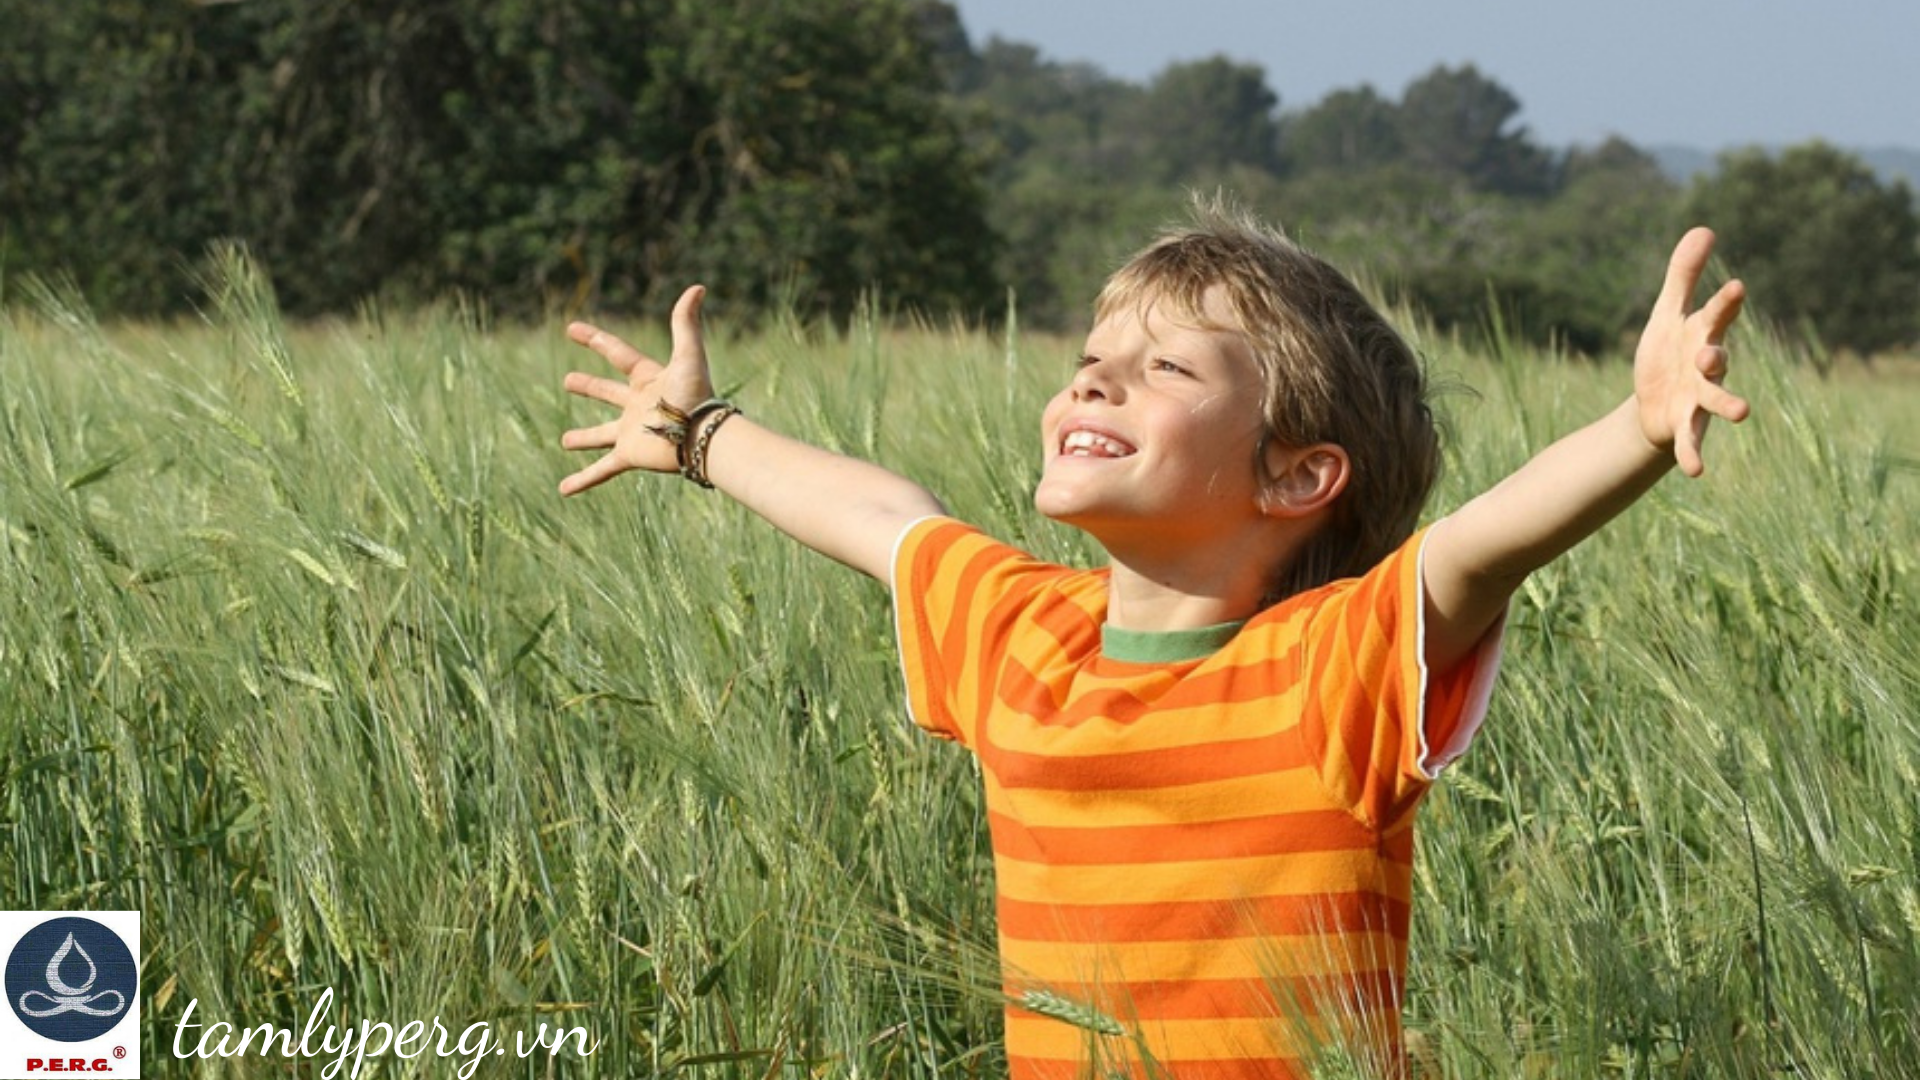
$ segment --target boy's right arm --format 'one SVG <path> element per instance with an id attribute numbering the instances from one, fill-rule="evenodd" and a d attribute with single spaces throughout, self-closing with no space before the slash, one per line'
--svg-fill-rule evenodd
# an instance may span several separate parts
<path id="1" fill-rule="evenodd" d="M 946 511 L 924 487 L 871 463 L 832 453 L 779 434 L 737 414 L 714 434 L 707 455 L 707 477 L 717 487 L 801 543 L 888 584 L 894 544 L 911 521 Z M 605 449 L 606 454 L 560 483 L 562 495 L 575 495 L 632 469 L 677 472 L 677 449 L 649 427 L 664 423 L 660 402 L 690 410 L 713 393 L 698 319 L 705 288 L 695 285 L 682 294 L 672 313 L 673 354 L 662 366 L 613 335 L 583 322 L 568 326 L 570 339 L 599 353 L 625 377 L 625 381 L 570 372 L 564 387 L 576 395 L 594 398 L 622 409 L 619 419 L 566 432 L 561 444 L 568 449 Z"/>

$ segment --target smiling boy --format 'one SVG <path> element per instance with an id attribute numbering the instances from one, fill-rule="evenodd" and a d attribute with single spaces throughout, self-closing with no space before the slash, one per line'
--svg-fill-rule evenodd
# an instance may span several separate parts
<path id="1" fill-rule="evenodd" d="M 712 400 L 694 286 L 675 305 L 673 355 L 664 367 L 585 323 L 568 329 L 627 378 L 568 375 L 566 389 L 620 407 L 620 418 L 565 434 L 564 447 L 609 451 L 560 485 L 573 495 L 633 468 L 679 472 L 728 493 L 798 540 L 891 586 L 909 711 L 917 724 L 979 756 L 996 865 L 998 932 L 1008 992 L 1007 1056 L 1018 1079 L 1149 1069 L 1184 1078 L 1305 1076 L 1316 1040 L 1331 1040 L 1383 1075 L 1402 1071 L 1399 1019 L 1410 917 L 1414 811 L 1442 767 L 1465 750 L 1485 711 L 1507 600 L 1524 577 L 1608 521 L 1677 463 L 1694 476 L 1708 418 L 1744 419 L 1747 404 L 1720 387 L 1728 359 L 1720 343 L 1743 303 L 1738 282 L 1688 311 L 1712 238 L 1698 229 L 1679 242 L 1635 360 L 1635 395 L 1433 527 L 1413 530 L 1438 468 L 1437 442 L 1418 358 L 1340 273 L 1249 218 L 1202 206 L 1192 227 L 1165 234 L 1109 279 L 1077 370 L 1042 415 L 1044 466 L 1035 507 L 1095 537 L 1109 556 L 1105 568 L 1084 571 L 1044 563 L 950 518 L 926 489 L 876 466 L 791 441 Z M 1103 1039 L 1028 1008 L 1064 998 L 1125 1021 L 1129 1037 Z"/>

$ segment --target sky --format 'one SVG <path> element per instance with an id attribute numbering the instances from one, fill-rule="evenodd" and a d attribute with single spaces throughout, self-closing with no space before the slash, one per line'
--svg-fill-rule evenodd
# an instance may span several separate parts
<path id="1" fill-rule="evenodd" d="M 1615 133 L 1641 146 L 1679 145 L 1708 151 L 1753 144 L 1782 146 L 1818 137 L 1851 149 L 1920 148 L 1920 0 L 1482 0 L 1177 0 L 953 0 L 976 48 L 993 35 L 1034 45 L 1050 60 L 1090 62 L 1114 76 L 1143 83 L 1171 62 L 1221 54 L 1262 65 L 1285 110 L 1306 107 L 1333 90 L 1368 83 L 1390 98 L 1437 64 L 1473 64 L 1520 99 L 1519 120 L 1546 146 L 1592 145 Z"/>

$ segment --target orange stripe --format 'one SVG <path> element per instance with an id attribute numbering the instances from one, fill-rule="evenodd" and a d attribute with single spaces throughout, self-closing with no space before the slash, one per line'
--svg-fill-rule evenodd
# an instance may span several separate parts
<path id="1" fill-rule="evenodd" d="M 1139 1035 L 1158 1061 L 1188 1063 L 1198 1061 L 1237 1062 L 1252 1058 L 1285 1059 L 1314 1039 L 1313 1033 L 1301 1031 L 1299 1023 L 1275 1018 L 1149 1021 L 1140 1026 Z M 1138 1058 L 1133 1036 L 1098 1036 L 1060 1020 L 1009 1011 L 1006 1023 L 1007 1054 L 1060 1060 L 1088 1057 L 1092 1041 L 1098 1039 L 1103 1067 L 1110 1058 L 1118 1063 Z M 1180 1068 L 1172 1072 L 1179 1080 L 1186 1080 L 1187 1072 Z"/>
<path id="2" fill-rule="evenodd" d="M 1126 723 L 1151 707 L 1152 703 L 1125 689 L 1113 688 L 1092 691 L 1068 698 L 1073 685 L 1070 678 L 1052 682 L 1041 679 L 1020 661 L 1009 659 L 995 690 L 998 706 L 1022 720 L 1044 726 L 1074 726 L 1092 719 L 1106 719 Z M 1031 656 L 1031 649 L 1022 651 Z"/>
<path id="3" fill-rule="evenodd" d="M 1148 680 L 1132 679 L 1130 688 L 1107 687 L 1067 700 L 1070 678 L 1048 683 L 1019 663 L 1010 663 L 997 689 L 998 704 L 1008 711 L 1044 723 L 1077 724 L 1098 717 L 1124 724 L 1134 722 L 1149 709 L 1202 709 L 1217 711 L 1240 705 L 1260 704 L 1287 693 L 1295 684 L 1295 666 L 1266 656 L 1250 655 L 1243 661 L 1229 667 L 1203 667 L 1183 679 L 1171 670 L 1150 670 Z M 1034 649 L 1014 647 L 1016 655 L 1034 655 Z M 1154 692 L 1145 694 L 1134 691 L 1152 686 Z"/>
<path id="4" fill-rule="evenodd" d="M 1206 745 L 1170 748 L 1133 753 L 1126 752 L 1067 757 L 1021 753 L 1000 747 L 990 726 L 980 733 L 978 751 L 983 769 L 991 771 L 1003 789 L 1036 788 L 1066 790 L 1162 789 L 1281 771 L 1296 763 L 1286 744 L 1273 737 L 1221 741 Z"/>
<path id="5" fill-rule="evenodd" d="M 1321 1015 L 1343 1019 L 1400 1007 L 1404 975 L 1387 967 L 1341 975 L 1338 979 L 1299 976 L 1278 979 L 1220 980 L 1194 980 L 1183 982 L 1127 983 L 1102 986 L 1099 991 L 1102 1000 L 1118 1003 L 1106 1009 L 1111 1015 L 1139 1021 L 1144 1029 L 1157 1020 L 1263 1019 L 1292 1025 Z"/>
<path id="6" fill-rule="evenodd" d="M 1357 891 L 1262 897 L 1239 900 L 1179 900 L 1156 903 L 1057 904 L 1000 898 L 997 909 L 998 930 L 1005 937 L 1033 941 L 1096 943 L 1111 941 L 1201 941 L 1252 934 L 1285 935 L 1386 931 L 1404 939 L 1409 927 L 1410 903 L 1376 893 Z"/>
<path id="7" fill-rule="evenodd" d="M 937 611 L 940 605 L 932 601 L 945 601 L 946 617 L 938 657 L 949 663 L 958 658 L 970 658 L 975 655 L 971 650 L 977 637 L 971 618 L 974 600 L 979 593 L 981 581 L 1004 561 L 1007 553 L 990 548 L 982 548 L 969 553 L 951 587 L 943 590 L 936 596 L 929 591 L 926 606 Z M 933 568 L 930 563 L 924 579 L 930 589 L 939 586 L 941 580 L 933 574 Z"/>
<path id="8" fill-rule="evenodd" d="M 1312 763 L 1317 774 L 1321 758 L 1305 756 L 1305 745 L 1291 734 L 1307 699 L 1304 683 L 1298 683 L 1271 697 L 1237 708 L 1223 709 L 1208 703 L 1190 702 L 1155 688 L 1123 687 L 1139 696 L 1159 695 L 1152 711 L 1134 723 L 1076 710 L 1038 718 L 999 708 L 989 719 L 994 742 L 1007 751 L 1066 758 L 1123 751 L 1133 753 L 1185 748 L 1227 740 L 1281 737 L 1298 767 Z M 1085 677 L 1076 683 L 1075 695 L 1099 694 L 1111 690 Z"/>
<path id="9" fill-rule="evenodd" d="M 1128 1080 L 1165 1080 L 1168 1076 L 1181 1080 L 1311 1080 L 1310 1066 L 1295 1058 L 1247 1058 L 1235 1061 L 1156 1061 L 1153 1071 L 1139 1063 L 1126 1064 L 1101 1061 L 1101 1075 L 1125 1076 Z M 1009 1055 L 1009 1080 L 1085 1080 L 1086 1068 L 1080 1061 Z"/>
<path id="10" fill-rule="evenodd" d="M 1349 609 L 1341 615 L 1347 640 L 1341 644 L 1331 641 L 1324 644 L 1328 660 L 1325 675 L 1314 687 L 1323 711 L 1338 718 L 1333 731 L 1350 777 L 1363 778 L 1370 775 L 1375 737 L 1381 726 L 1384 695 L 1376 694 L 1376 689 L 1387 689 L 1383 684 L 1395 682 L 1391 668 L 1376 670 L 1361 641 L 1355 639 L 1368 631 L 1369 625 L 1360 612 Z"/>
<path id="11" fill-rule="evenodd" d="M 1085 608 L 1076 603 L 1065 602 L 1047 606 L 1035 614 L 1032 625 L 1034 633 L 1043 633 L 1052 639 L 1052 648 L 1071 655 L 1082 656 L 1098 651 L 1100 643 L 1102 612 Z"/>
<path id="12" fill-rule="evenodd" d="M 1108 790 L 1076 791 L 1026 789 L 1013 794 L 1005 790 L 990 773 L 983 776 L 987 807 L 1004 811 L 1009 805 L 1018 805 L 1018 817 L 1032 827 L 1075 827 L 1094 821 L 1117 827 L 1211 821 L 1239 816 L 1249 807 L 1263 807 L 1275 814 L 1336 808 L 1304 760 L 1289 769 L 1169 789 L 1135 792 Z"/>
<path id="13" fill-rule="evenodd" d="M 979 621 L 967 629 L 966 641 L 954 644 L 966 658 L 964 673 L 955 677 L 975 695 L 965 705 L 973 715 L 983 717 L 992 710 L 997 677 L 1003 667 L 1017 666 L 1016 656 L 1046 655 L 1048 647 L 1044 639 L 1036 639 L 1032 630 L 1021 621 L 1036 604 L 1045 605 L 1066 602 L 1059 596 L 1038 600 L 1035 594 L 1050 586 L 1057 585 L 1071 573 L 1061 568 L 1052 568 L 1055 572 L 1044 575 L 1031 575 L 1024 588 L 1014 589 L 1003 582 L 993 603 L 982 611 Z M 1058 687 L 1062 694 L 1072 685 L 1068 679 Z"/>
<path id="14" fill-rule="evenodd" d="M 1280 978 L 1202 979 L 1178 981 L 1104 983 L 1094 988 L 1059 988 L 1052 991 L 1070 1000 L 1092 1002 L 1097 1010 L 1126 1027 L 1152 1036 L 1155 1020 L 1266 1020 L 1295 1026 L 1323 1015 L 1342 1022 L 1400 1007 L 1404 974 L 1387 967 L 1329 978 L 1316 976 Z"/>
<path id="15" fill-rule="evenodd" d="M 989 543 L 985 538 L 958 525 L 944 525 L 929 536 L 916 552 L 914 561 L 918 571 L 912 584 L 920 596 L 919 604 L 933 614 L 945 613 L 940 654 L 949 657 L 964 655 L 971 640 L 965 634 L 974 600 L 981 594 L 981 584 L 989 574 L 1016 556 L 1011 550 Z"/>
<path id="16" fill-rule="evenodd" d="M 1102 904 L 1123 896 L 1138 904 L 1188 900 L 1236 900 L 1249 895 L 1304 895 L 1376 888 L 1392 898 L 1412 899 L 1412 865 L 1381 859 L 1374 851 L 1340 851 L 1177 863 L 1052 867 L 1004 857 L 996 857 L 996 879 L 1000 894 L 1022 900 L 1077 904 Z"/>
<path id="17" fill-rule="evenodd" d="M 1308 1077 L 1314 1058 L 1335 1054 L 1359 1064 L 1358 1075 L 1380 1078 L 1407 1076 L 1397 1014 L 1349 1017 L 1332 1032 L 1326 1023 L 1312 1021 L 1232 1020 L 1213 1023 L 1186 1021 L 1148 1022 L 1137 1035 L 1097 1036 L 1051 1018 L 1020 1018 L 1008 1013 L 1006 1044 L 1013 1076 L 1054 1076 L 1062 1063 L 1083 1062 L 1097 1054 L 1099 1069 L 1090 1074 L 1083 1063 L 1077 1076 L 1173 1077 L 1177 1080 L 1229 1077 L 1239 1080 L 1271 1080 L 1275 1077 Z M 1139 1040 L 1143 1038 L 1156 1066 L 1150 1072 L 1140 1063 Z"/>
<path id="18" fill-rule="evenodd" d="M 1321 810 L 1204 822 L 1124 827 L 1093 826 L 1081 828 L 1033 827 L 1000 813 L 988 812 L 995 854 L 1053 865 L 1111 865 L 1370 849 L 1376 846 L 1377 835 L 1342 810 Z"/>
<path id="19" fill-rule="evenodd" d="M 1002 935 L 999 945 L 1007 977 L 1033 984 L 1084 987 L 1092 984 L 1230 979 L 1316 978 L 1331 986 L 1343 983 L 1350 974 L 1378 969 L 1405 970 L 1408 943 L 1389 932 L 1333 934 L 1313 932 L 1294 936 L 1265 935 L 1192 941 L 1105 942 L 1091 945 L 1018 940 Z"/>
<path id="20" fill-rule="evenodd" d="M 952 683 L 945 675 L 927 605 L 913 603 L 909 598 L 926 593 L 924 582 L 943 543 L 942 537 L 951 535 L 942 523 L 937 522 L 922 528 L 917 526 L 903 541 L 901 581 L 895 584 L 900 593 L 893 600 L 903 615 L 900 641 L 909 708 L 916 722 L 938 734 L 968 739 L 971 734 L 961 730 L 950 706 Z"/>

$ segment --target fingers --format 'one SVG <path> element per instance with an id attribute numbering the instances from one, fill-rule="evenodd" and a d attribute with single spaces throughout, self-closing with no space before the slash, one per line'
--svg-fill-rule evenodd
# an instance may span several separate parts
<path id="1" fill-rule="evenodd" d="M 570 430 L 563 434 L 561 442 L 562 447 L 569 450 L 602 449 L 614 446 L 617 441 L 620 426 L 618 421 L 610 421 L 593 427 Z"/>
<path id="2" fill-rule="evenodd" d="M 579 396 L 592 398 L 623 409 L 627 403 L 631 388 L 629 384 L 611 379 L 596 377 L 573 371 L 564 378 L 563 385 L 567 391 Z"/>
<path id="3" fill-rule="evenodd" d="M 569 339 L 598 353 L 623 374 L 630 375 L 642 365 L 657 367 L 656 363 L 622 339 L 589 323 L 577 321 L 569 324 L 567 331 Z"/>
<path id="4" fill-rule="evenodd" d="M 1706 381 L 1700 392 L 1698 405 L 1709 413 L 1735 423 L 1743 421 L 1750 414 L 1750 405 L 1745 399 L 1724 389 L 1721 383 L 1728 371 L 1728 351 L 1719 345 L 1710 345 L 1700 349 L 1695 362 L 1697 368 Z"/>
<path id="5" fill-rule="evenodd" d="M 626 380 L 620 380 L 573 372 L 566 375 L 563 386 L 569 393 L 598 400 L 622 410 L 622 419 L 567 431 L 561 438 L 562 447 L 571 450 L 610 450 L 590 464 L 566 477 L 559 485 L 561 495 L 572 495 L 593 488 L 635 467 L 654 468 L 617 453 L 622 422 L 634 422 L 630 414 L 636 406 L 657 410 L 663 393 L 674 400 L 691 391 L 696 391 L 707 384 L 706 363 L 700 317 L 705 288 L 697 285 L 685 290 L 675 305 L 671 319 L 673 346 L 671 363 L 665 368 L 620 338 L 587 322 L 573 322 L 566 328 L 569 339 L 602 355 Z"/>
<path id="6" fill-rule="evenodd" d="M 614 455 L 609 453 L 582 469 L 566 477 L 558 487 L 563 497 L 573 495 L 599 485 L 627 470 L 627 466 L 620 463 Z"/>
<path id="7" fill-rule="evenodd" d="M 1745 288 L 1742 282 L 1735 280 L 1726 283 L 1700 309 L 1697 316 L 1705 319 L 1707 328 L 1707 341 L 1711 344 L 1718 344 L 1741 312 L 1745 298 Z"/>
<path id="8" fill-rule="evenodd" d="M 1716 415 L 1727 416 L 1733 402 L 1744 404 L 1740 399 L 1724 390 L 1722 383 L 1729 370 L 1728 353 L 1724 347 L 1717 345 L 1706 345 L 1699 350 L 1695 358 L 1695 367 L 1705 381 L 1699 391 L 1699 404 Z M 1740 410 L 1742 415 L 1729 419 L 1744 419 L 1744 410 Z"/>
<path id="9" fill-rule="evenodd" d="M 1705 417 L 1697 413 L 1695 421 L 1685 427 L 1675 441 L 1674 450 L 1677 463 L 1681 471 L 1690 478 L 1697 478 L 1704 473 L 1704 461 L 1701 454 L 1700 446 L 1705 434 Z"/>
<path id="10" fill-rule="evenodd" d="M 1710 345 L 1701 348 L 1695 358 L 1695 365 L 1703 380 L 1699 385 L 1695 402 L 1683 423 L 1677 425 L 1673 449 L 1676 463 L 1686 476 L 1698 478 L 1705 470 L 1702 448 L 1711 419 L 1717 417 L 1733 423 L 1743 422 L 1750 414 L 1751 408 L 1747 400 L 1726 390 L 1720 383 L 1728 371 L 1728 352 L 1723 346 Z"/>
<path id="11" fill-rule="evenodd" d="M 1751 407 L 1747 400 L 1726 390 L 1718 385 L 1710 383 L 1702 391 L 1699 398 L 1699 408 L 1705 412 L 1733 423 L 1740 423 L 1750 415 Z"/>
<path id="12" fill-rule="evenodd" d="M 1669 310 L 1685 313 L 1697 284 L 1705 269 L 1713 246 L 1714 234 L 1706 227 L 1695 227 L 1683 236 L 1673 251 L 1661 292 L 1656 302 L 1656 309 Z"/>
<path id="13" fill-rule="evenodd" d="M 1695 365 L 1698 371 L 1709 380 L 1717 381 L 1725 377 L 1729 368 L 1729 353 L 1722 345 L 1710 344 L 1701 348 L 1695 357 Z"/>

